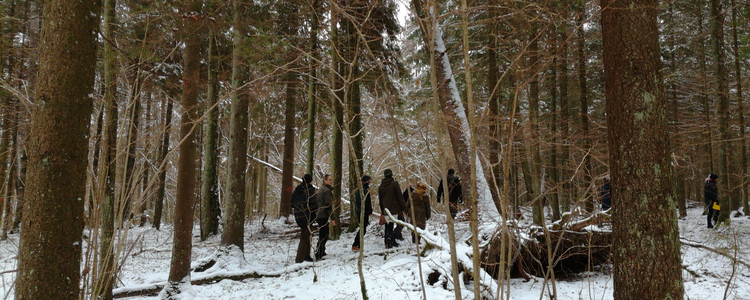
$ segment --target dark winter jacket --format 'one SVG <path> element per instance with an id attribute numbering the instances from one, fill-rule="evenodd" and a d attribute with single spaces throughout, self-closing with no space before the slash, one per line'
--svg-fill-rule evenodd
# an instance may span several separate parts
<path id="1" fill-rule="evenodd" d="M 454 204 L 462 201 L 462 188 L 459 177 L 454 175 L 448 175 L 447 177 L 449 201 Z M 443 180 L 441 180 L 438 187 L 437 192 L 437 201 L 441 203 L 444 193 L 443 184 Z"/>
<path id="2" fill-rule="evenodd" d="M 413 224 L 420 228 L 424 229 L 426 224 L 426 220 L 430 218 L 431 214 L 429 196 L 427 190 L 418 186 L 416 190 L 411 194 L 413 202 L 411 205 L 407 205 L 407 210 L 410 210 L 413 204 L 414 212 L 414 216 L 415 220 L 412 221 Z M 411 213 L 407 211 L 407 216 L 411 217 Z"/>
<path id="3" fill-rule="evenodd" d="M 318 209 L 317 198 L 315 193 L 315 189 L 311 184 L 301 183 L 295 189 L 292 195 L 292 205 L 295 219 L 300 219 L 311 220 L 315 219 L 315 216 Z"/>
<path id="4" fill-rule="evenodd" d="M 322 220 L 323 222 L 327 221 L 332 213 L 332 186 L 325 184 L 323 184 L 317 193 L 317 203 L 318 205 L 317 220 Z"/>
<path id="5" fill-rule="evenodd" d="M 366 220 L 373 212 L 371 201 L 371 198 L 369 190 L 369 184 L 363 184 L 363 189 L 360 194 L 359 190 L 355 192 L 355 197 L 356 219 L 361 215 L 362 206 L 361 195 L 364 194 L 365 202 L 364 208 L 365 212 L 364 216 Z"/>
<path id="6" fill-rule="evenodd" d="M 717 184 L 716 180 L 711 179 L 707 179 L 705 182 L 704 187 L 704 200 L 706 205 L 712 205 L 713 202 L 718 202 L 718 195 Z"/>
<path id="7" fill-rule="evenodd" d="M 406 209 L 406 205 L 403 197 L 399 183 L 392 178 L 394 177 L 384 177 L 382 181 L 378 190 L 380 203 L 381 211 L 385 212 L 384 209 L 388 209 L 394 216 L 398 215 L 402 215 Z"/>

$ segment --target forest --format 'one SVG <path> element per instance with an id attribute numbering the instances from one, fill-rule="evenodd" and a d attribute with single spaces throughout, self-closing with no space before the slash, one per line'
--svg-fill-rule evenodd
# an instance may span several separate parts
<path id="1" fill-rule="evenodd" d="M 564 280 L 594 274 L 610 285 L 602 296 L 575 295 L 576 299 L 701 299 L 706 293 L 689 295 L 703 271 L 690 266 L 695 257 L 713 256 L 722 264 L 713 276 L 722 285 L 724 299 L 742 299 L 750 280 L 747 248 L 742 245 L 748 229 L 748 155 L 743 92 L 750 66 L 750 4 L 734 0 L 538 0 L 331 0 L 223 1 L 211 0 L 3 0 L 0 23 L 0 291 L 6 299 L 106 299 L 136 297 L 167 299 L 223 299 L 196 290 L 199 286 L 272 279 L 311 269 L 315 284 L 338 257 L 352 259 L 357 289 L 342 295 L 314 294 L 316 299 L 390 298 L 395 295 L 377 289 L 390 281 L 367 281 L 373 266 L 406 255 L 417 269 L 413 297 L 424 299 L 523 299 L 514 280 L 544 282 L 532 298 L 567 299 Z M 331 176 L 330 238 L 334 258 L 288 265 L 289 254 L 272 262 L 280 245 L 262 239 L 279 240 L 286 252 L 306 237 L 295 222 L 291 195 L 307 173 L 317 189 Z M 414 227 L 413 200 L 403 219 L 383 209 L 378 189 L 388 169 L 408 197 L 410 189 L 424 183 L 432 217 L 425 226 Z M 421 238 L 396 248 L 383 247 L 379 215 Z M 448 201 L 438 202 L 438 190 L 448 189 L 449 168 L 460 180 L 464 192 L 454 220 Z M 354 198 L 364 197 L 362 176 L 371 176 L 372 216 L 357 213 Z M 144 257 L 160 257 L 159 284 L 146 286 L 137 268 L 152 268 Z M 717 207 L 703 203 L 708 174 L 717 174 Z M 602 185 L 611 184 L 611 209 L 602 209 Z M 364 242 L 355 255 L 348 252 L 348 241 L 359 233 Z M 714 230 L 705 229 L 706 212 L 718 214 Z"/>

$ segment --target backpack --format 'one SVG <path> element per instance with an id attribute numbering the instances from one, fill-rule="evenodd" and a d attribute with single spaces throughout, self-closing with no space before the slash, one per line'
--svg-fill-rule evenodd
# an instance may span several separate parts
<path id="1" fill-rule="evenodd" d="M 299 188 L 299 187 L 294 190 L 291 199 L 292 208 L 301 209 L 306 205 L 307 200 L 307 196 L 304 188 Z"/>

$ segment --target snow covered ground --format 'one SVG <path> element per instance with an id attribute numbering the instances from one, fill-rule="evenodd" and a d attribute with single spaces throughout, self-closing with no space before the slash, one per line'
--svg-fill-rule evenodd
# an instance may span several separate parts
<path id="1" fill-rule="evenodd" d="M 241 281 L 228 280 L 202 285 L 193 285 L 191 295 L 185 295 L 185 299 L 361 299 L 360 283 L 357 268 L 358 253 L 350 249 L 355 233 L 343 233 L 341 240 L 329 241 L 327 248 L 328 255 L 320 262 L 295 264 L 294 258 L 298 240 L 293 232 L 297 226 L 277 220 L 264 222 L 256 221 L 247 223 L 244 255 L 246 263 L 232 262 L 192 275 L 194 280 L 211 275 L 228 275 L 254 271 L 267 277 L 245 279 Z M 731 228 L 707 229 L 701 207 L 688 209 L 688 218 L 679 221 L 681 235 L 685 299 L 750 299 L 750 271 L 746 264 L 750 262 L 750 220 L 746 217 L 733 218 Z M 420 278 L 416 252 L 408 237 L 399 248 L 385 250 L 382 242 L 383 226 L 371 224 L 365 237 L 363 269 L 369 299 L 422 299 L 421 281 L 424 280 L 426 299 L 454 299 L 453 285 L 447 277 L 432 285 L 427 285 L 427 276 L 433 268 L 444 266 L 446 258 L 440 255 L 427 255 L 421 258 L 423 278 Z M 149 228 L 131 228 L 126 249 L 132 247 L 124 261 L 116 292 L 164 282 L 168 277 L 172 236 L 171 227 L 167 226 L 160 231 Z M 558 280 L 555 285 L 559 299 L 612 299 L 613 280 L 608 268 L 601 268 L 605 271 L 581 274 L 573 279 Z M 8 241 L 0 241 L 0 298 L 13 299 L 13 284 L 17 262 L 18 234 L 13 234 Z M 526 283 L 523 279 L 513 279 L 503 285 L 503 300 L 509 290 L 509 299 L 523 300 L 549 299 L 546 295 L 553 287 L 542 278 L 534 278 Z M 202 243 L 194 239 L 193 261 L 210 256 L 218 247 L 218 236 Z M 472 286 L 463 285 L 461 289 L 464 299 L 473 299 Z M 738 257 L 742 263 L 733 265 L 731 260 L 707 248 Z M 460 222 L 457 231 L 465 238 L 467 222 Z M 155 295 L 126 298 L 131 299 L 156 299 Z M 431 227 L 439 226 L 439 217 L 428 222 Z M 643 280 L 648 280 L 648 275 L 644 274 Z M 193 235 L 198 234 L 197 226 Z"/>

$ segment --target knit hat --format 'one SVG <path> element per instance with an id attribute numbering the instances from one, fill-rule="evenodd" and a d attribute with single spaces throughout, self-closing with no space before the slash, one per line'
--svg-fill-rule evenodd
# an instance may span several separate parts
<path id="1" fill-rule="evenodd" d="M 311 175 L 309 174 L 305 174 L 303 177 L 303 182 L 307 184 L 308 184 L 312 183 L 313 179 Z"/>
<path id="2" fill-rule="evenodd" d="M 391 169 L 385 169 L 384 172 L 384 176 L 387 177 L 392 177 L 393 173 Z"/>
<path id="3" fill-rule="evenodd" d="M 718 179 L 718 175 L 714 174 L 710 174 L 709 177 L 710 179 L 714 180 Z"/>
<path id="4" fill-rule="evenodd" d="M 361 178 L 361 182 L 363 183 L 367 183 L 373 178 L 369 177 L 371 176 L 365 175 Z"/>

